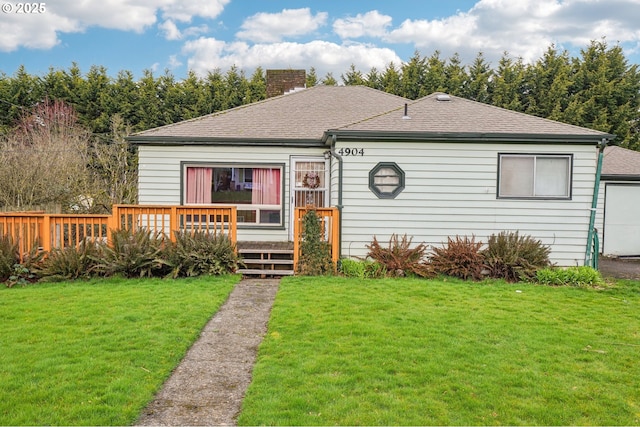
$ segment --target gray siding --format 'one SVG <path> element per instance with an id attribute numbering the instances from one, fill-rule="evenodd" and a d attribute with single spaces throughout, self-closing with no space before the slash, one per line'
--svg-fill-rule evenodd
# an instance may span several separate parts
<path id="1" fill-rule="evenodd" d="M 590 146 L 566 145 L 428 143 L 339 143 L 337 147 L 364 148 L 364 156 L 344 156 L 343 213 L 343 242 L 342 255 L 347 257 L 366 256 L 366 247 L 376 235 L 380 242 L 387 242 L 392 234 L 412 236 L 414 244 L 422 242 L 439 247 L 448 237 L 475 235 L 476 239 L 485 242 L 490 234 L 505 230 L 516 231 L 533 236 L 552 248 L 552 260 L 560 265 L 583 265 L 595 171 L 596 149 Z M 498 153 L 547 153 L 574 154 L 573 166 L 572 200 L 508 200 L 496 198 Z M 377 163 L 395 161 L 406 173 L 406 188 L 394 199 L 378 199 L 368 188 L 368 173 Z"/>
<path id="2" fill-rule="evenodd" d="M 438 247 L 450 237 L 475 235 L 477 240 L 485 242 L 490 235 L 504 230 L 515 231 L 533 236 L 552 248 L 552 260 L 559 265 L 583 265 L 596 165 L 596 148 L 586 145 L 567 145 L 432 143 L 362 142 L 354 143 L 338 141 L 337 148 L 363 148 L 363 156 L 343 156 L 343 184 L 342 255 L 346 257 L 365 257 L 374 234 L 384 245 L 393 234 L 412 236 L 414 244 L 423 242 Z M 181 162 L 228 162 L 284 164 L 285 228 L 271 229 L 239 228 L 238 240 L 284 241 L 289 239 L 290 215 L 289 169 L 291 156 L 322 155 L 322 149 L 293 149 L 289 147 L 142 146 L 139 151 L 139 199 L 141 204 L 181 204 Z M 546 153 L 573 154 L 572 200 L 508 200 L 496 198 L 498 153 Z M 378 199 L 369 189 L 369 172 L 378 162 L 396 162 L 406 173 L 406 188 L 394 199 Z M 331 204 L 336 205 L 338 201 L 338 162 L 332 158 L 331 173 Z"/>

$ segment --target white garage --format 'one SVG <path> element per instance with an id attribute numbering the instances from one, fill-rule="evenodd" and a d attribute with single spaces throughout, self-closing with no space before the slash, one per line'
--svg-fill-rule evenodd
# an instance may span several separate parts
<path id="1" fill-rule="evenodd" d="M 603 253 L 612 256 L 629 256 L 640 255 L 640 183 L 606 183 L 605 188 L 605 203 L 603 239 Z"/>
<path id="2" fill-rule="evenodd" d="M 640 256 L 640 152 L 630 150 L 615 146 L 611 146 L 605 149 L 599 198 L 598 211 L 601 248 L 601 254 L 609 256 Z"/>

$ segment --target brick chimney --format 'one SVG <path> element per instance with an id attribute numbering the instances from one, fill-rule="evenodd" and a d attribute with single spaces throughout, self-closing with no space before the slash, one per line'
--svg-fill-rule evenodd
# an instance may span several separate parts
<path id="1" fill-rule="evenodd" d="M 306 84 L 306 70 L 301 70 L 286 69 L 284 70 L 266 70 L 266 86 L 267 98 L 281 95 L 295 89 L 305 88 Z"/>

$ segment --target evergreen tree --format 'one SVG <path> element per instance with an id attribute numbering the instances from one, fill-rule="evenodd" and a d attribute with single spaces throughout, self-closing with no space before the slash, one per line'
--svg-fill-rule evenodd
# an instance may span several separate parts
<path id="1" fill-rule="evenodd" d="M 319 84 L 319 82 L 316 71 L 314 67 L 311 67 L 308 73 L 306 73 L 306 87 L 308 88 L 313 87 Z"/>
<path id="2" fill-rule="evenodd" d="M 489 84 L 489 88 L 491 99 L 491 104 L 500 107 L 516 111 L 523 111 L 523 106 L 521 99 L 523 95 L 523 91 L 525 79 L 525 68 L 521 58 L 514 62 L 509 56 L 506 51 L 499 61 L 498 68 L 495 72 Z"/>
<path id="3" fill-rule="evenodd" d="M 428 67 L 424 58 L 422 58 L 419 52 L 416 50 L 410 60 L 401 67 L 401 96 L 411 99 L 416 99 L 421 97 L 427 95 L 427 89 L 425 86 L 425 79 Z"/>
<path id="4" fill-rule="evenodd" d="M 93 65 L 90 69 L 85 78 L 80 80 L 79 89 L 79 97 L 77 104 L 73 104 L 78 111 L 80 122 L 85 127 L 92 130 L 97 133 L 105 133 L 109 132 L 110 126 L 110 116 L 104 110 L 105 103 L 108 106 L 108 102 L 105 98 L 109 95 L 110 78 L 108 77 L 106 68 L 102 66 L 97 66 Z"/>
<path id="5" fill-rule="evenodd" d="M 492 71 L 489 64 L 485 60 L 483 54 L 480 52 L 476 57 L 470 67 L 468 72 L 469 80 L 465 86 L 465 90 L 463 94 L 465 98 L 484 103 L 489 103 L 490 99 L 489 94 L 489 82 L 492 75 Z"/>
<path id="6" fill-rule="evenodd" d="M 215 69 L 207 74 L 204 85 L 205 91 L 205 102 L 207 113 L 211 113 L 222 110 L 225 104 L 224 100 L 225 92 L 225 81 L 220 69 Z"/>
<path id="7" fill-rule="evenodd" d="M 570 98 L 569 89 L 572 84 L 572 73 L 569 55 L 566 50 L 560 53 L 552 44 L 538 61 L 526 68 L 525 73 L 524 106 L 525 112 L 536 116 L 549 118 L 553 120 L 565 120 L 564 113 Z"/>
<path id="8" fill-rule="evenodd" d="M 393 94 L 397 95 L 401 95 L 402 90 L 401 85 L 401 75 L 399 70 L 398 70 L 393 62 L 390 62 L 381 76 L 380 80 L 380 84 L 383 91 Z"/>
<path id="9" fill-rule="evenodd" d="M 336 80 L 331 72 L 328 72 L 322 81 L 322 84 L 326 86 L 336 86 L 337 84 L 337 80 Z"/>
<path id="10" fill-rule="evenodd" d="M 159 95 L 159 83 L 154 76 L 152 71 L 144 69 L 143 76 L 138 83 L 138 88 L 139 94 L 135 108 L 139 115 L 138 130 L 144 130 L 160 126 L 164 123 L 161 110 L 162 108 Z"/>
<path id="11" fill-rule="evenodd" d="M 6 114 L 7 124 L 11 126 L 15 125 L 22 116 L 24 112 L 32 109 L 35 105 L 43 100 L 45 96 L 41 82 L 39 78 L 29 75 L 24 66 L 21 65 L 16 72 L 11 80 L 12 84 L 8 86 L 5 95 L 6 99 L 4 99 L 3 106 L 7 108 Z"/>
<path id="12" fill-rule="evenodd" d="M 224 84 L 225 82 L 224 89 L 225 88 L 223 100 L 224 104 L 222 109 L 230 109 L 245 104 L 245 99 L 248 83 L 243 71 L 240 71 L 237 66 L 234 65 L 229 69 L 225 75 Z"/>
<path id="13" fill-rule="evenodd" d="M 0 138 L 6 133 L 8 132 L 12 124 L 9 117 L 9 109 L 12 105 L 8 100 L 10 96 L 11 82 L 5 74 L 0 72 Z"/>
<path id="14" fill-rule="evenodd" d="M 344 85 L 349 86 L 360 85 L 364 85 L 365 83 L 364 77 L 360 71 L 356 70 L 355 65 L 352 63 L 350 66 L 349 71 L 345 74 L 341 75 L 341 78 Z"/>
<path id="15" fill-rule="evenodd" d="M 456 53 L 451 57 L 449 58 L 446 65 L 443 70 L 444 74 L 444 79 L 446 86 L 445 92 L 452 95 L 459 96 L 464 96 L 465 85 L 469 78 L 465 70 L 465 68 L 462 64 L 458 53 Z"/>
<path id="16" fill-rule="evenodd" d="M 134 80 L 133 74 L 129 71 L 120 71 L 117 76 L 112 82 L 109 89 L 109 93 L 104 102 L 105 109 L 111 118 L 117 113 L 125 124 L 130 126 L 134 129 L 139 130 L 138 125 L 140 121 L 140 114 L 136 107 L 139 103 L 139 93 L 138 86 Z"/>
<path id="17" fill-rule="evenodd" d="M 383 90 L 382 81 L 381 75 L 375 67 L 372 67 L 365 77 L 364 76 L 365 81 L 365 85 L 374 89 Z"/>
<path id="18" fill-rule="evenodd" d="M 248 83 L 248 89 L 245 98 L 245 103 L 250 103 L 266 99 L 266 77 L 264 72 L 261 67 L 257 67 Z"/>
<path id="19" fill-rule="evenodd" d="M 638 148 L 639 136 L 637 129 L 637 122 L 640 109 L 640 77 L 637 66 L 629 66 L 620 46 L 609 48 L 604 40 L 591 42 L 588 48 L 581 50 L 582 57 L 573 61 L 573 83 L 570 89 L 572 96 L 565 113 L 565 121 L 578 125 L 592 128 L 615 134 L 617 142 L 627 147 Z"/>
<path id="20" fill-rule="evenodd" d="M 423 87 L 420 92 L 420 96 L 424 96 L 436 92 L 447 92 L 447 86 L 445 70 L 446 66 L 445 62 L 440 57 L 440 52 L 436 50 L 433 55 L 426 60 L 426 69 L 423 81 Z"/>

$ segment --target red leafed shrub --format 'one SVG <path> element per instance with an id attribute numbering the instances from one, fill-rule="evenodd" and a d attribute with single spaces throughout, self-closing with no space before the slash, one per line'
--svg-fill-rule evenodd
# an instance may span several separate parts
<path id="1" fill-rule="evenodd" d="M 481 280 L 483 277 L 484 263 L 485 259 L 481 249 L 483 242 L 475 242 L 475 236 L 462 238 L 456 235 L 455 240 L 448 236 L 448 243 L 441 248 L 433 247 L 433 253 L 430 258 L 431 266 L 436 273 L 463 279 Z"/>
<path id="2" fill-rule="evenodd" d="M 401 238 L 394 234 L 390 238 L 388 247 L 382 247 L 374 235 L 372 244 L 365 246 L 369 249 L 368 256 L 384 266 L 389 275 L 402 276 L 413 274 L 422 277 L 430 277 L 434 276 L 433 272 L 429 264 L 425 261 L 426 245 L 422 243 L 411 249 L 412 238 L 408 238 L 406 234 Z"/>

